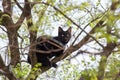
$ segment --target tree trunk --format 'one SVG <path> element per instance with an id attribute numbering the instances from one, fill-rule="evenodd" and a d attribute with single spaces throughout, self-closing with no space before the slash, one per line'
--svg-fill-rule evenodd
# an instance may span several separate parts
<path id="1" fill-rule="evenodd" d="M 7 32 L 8 30 L 8 33 L 7 33 L 9 40 L 9 44 L 11 56 L 11 64 L 15 66 L 16 66 L 16 65 L 20 60 L 20 56 L 19 47 L 17 35 L 17 31 L 14 27 L 12 28 L 8 28 Z M 12 26 L 11 25 L 11 27 L 12 27 Z"/>

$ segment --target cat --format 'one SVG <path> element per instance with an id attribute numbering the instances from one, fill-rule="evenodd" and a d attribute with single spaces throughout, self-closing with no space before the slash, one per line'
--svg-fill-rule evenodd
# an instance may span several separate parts
<path id="1" fill-rule="evenodd" d="M 42 66 L 48 66 L 57 67 L 57 64 L 53 62 L 52 62 L 49 60 L 53 57 L 59 57 L 62 53 L 63 55 L 64 47 L 69 41 L 71 37 L 71 27 L 66 31 L 64 31 L 60 26 L 58 29 L 58 36 L 54 37 L 51 37 L 41 36 L 37 38 L 36 50 L 37 62 L 43 63 L 42 64 Z M 30 58 L 28 56 L 28 63 L 32 64 L 31 63 Z M 44 51 L 45 53 L 42 53 L 38 52 L 39 50 Z M 56 51 L 53 50 L 60 49 L 59 47 L 63 48 L 63 49 Z M 48 52 L 50 53 L 48 53 L 45 52 L 46 51 L 48 51 Z M 50 52 L 49 51 L 52 51 Z"/>

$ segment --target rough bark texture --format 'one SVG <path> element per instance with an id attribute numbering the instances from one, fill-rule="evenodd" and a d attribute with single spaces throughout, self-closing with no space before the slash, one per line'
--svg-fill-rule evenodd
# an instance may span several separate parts
<path id="1" fill-rule="evenodd" d="M 31 8 L 30 4 L 28 4 L 28 0 L 24 1 L 26 2 L 26 6 L 25 4 L 26 9 L 26 13 L 25 16 L 26 14 L 27 25 L 29 30 L 30 38 L 30 46 L 29 55 L 31 60 L 32 66 L 32 67 L 37 63 L 36 54 L 35 53 L 37 52 L 31 50 L 35 50 L 36 48 L 37 47 L 33 44 L 36 44 L 37 30 L 38 29 L 34 29 L 33 23 L 32 19 Z M 35 26 L 35 28 L 36 28 L 36 27 Z"/>
<path id="2" fill-rule="evenodd" d="M 7 31 L 8 38 L 9 42 L 10 51 L 11 57 L 11 64 L 15 65 L 14 66 L 18 63 L 20 59 L 20 55 L 18 43 L 17 35 L 17 31 L 16 26 L 15 26 L 11 17 L 12 13 L 11 0 L 3 0 L 3 3 L 4 13 L 2 17 L 2 24 L 6 27 Z"/>

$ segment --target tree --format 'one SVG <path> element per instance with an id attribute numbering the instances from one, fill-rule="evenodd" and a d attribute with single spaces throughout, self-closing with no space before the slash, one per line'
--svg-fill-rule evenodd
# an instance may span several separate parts
<path id="1" fill-rule="evenodd" d="M 15 0 L 3 0 L 2 3 L 3 10 L 0 11 L 0 25 L 1 30 L 5 32 L 7 36 L 8 40 L 8 46 L 6 47 L 7 53 L 8 54 L 10 54 L 9 58 L 11 58 L 9 65 L 6 65 L 1 56 L 0 57 L 0 73 L 5 76 L 10 80 L 15 80 L 20 79 L 24 79 L 20 77 L 19 78 L 17 77 L 18 73 L 15 76 L 14 70 L 18 65 L 20 70 L 20 65 L 18 64 L 22 62 L 20 56 L 24 54 L 25 56 L 25 52 L 22 51 L 26 50 L 30 55 L 30 57 L 32 61 L 32 69 L 26 79 L 29 80 L 37 78 L 39 74 L 46 71 L 52 67 L 43 67 L 41 66 L 38 70 L 39 65 L 36 65 L 37 61 L 36 60 L 35 49 L 35 45 L 37 36 L 37 32 L 42 33 L 40 34 L 44 33 L 44 29 L 47 29 L 47 25 L 49 30 L 53 28 L 48 26 L 54 26 L 51 24 L 54 24 L 62 20 L 64 21 L 64 26 L 72 26 L 72 27 L 76 33 L 73 34 L 72 39 L 72 40 L 69 47 L 65 50 L 64 54 L 59 57 L 57 57 L 52 60 L 53 62 L 57 62 L 64 59 L 70 55 L 73 53 L 71 52 L 77 51 L 75 56 L 69 58 L 69 59 L 74 58 L 82 53 L 83 54 L 87 54 L 91 55 L 91 59 L 95 60 L 92 57 L 96 55 L 100 55 L 101 59 L 100 57 L 99 65 L 96 69 L 92 68 L 93 69 L 84 70 L 80 73 L 79 78 L 81 80 L 85 79 L 86 80 L 117 80 L 120 78 L 120 72 L 119 70 L 120 66 L 119 59 L 116 57 L 119 56 L 119 44 L 120 46 L 119 40 L 120 36 L 119 35 L 120 15 L 119 11 L 120 7 L 120 1 L 118 0 L 110 0 L 111 4 L 107 7 L 102 4 L 101 5 L 102 0 L 98 0 L 95 4 L 89 3 L 93 1 L 80 2 L 78 1 L 79 6 L 78 4 L 77 6 L 74 1 L 66 0 L 59 0 L 61 1 L 53 0 L 42 1 L 34 0 L 36 1 L 25 0 L 22 2 Z M 91 49 L 86 49 L 88 50 L 80 49 L 84 47 L 82 46 L 92 47 L 93 51 L 91 53 Z M 20 11 L 20 15 L 18 15 L 14 13 L 14 9 Z M 92 45 L 86 46 L 90 43 L 97 45 L 97 47 Z M 19 32 L 23 30 L 24 35 Z M 24 44 L 28 43 L 30 45 L 29 46 Z M 24 36 L 28 33 L 27 37 Z M 29 47 L 29 50 L 25 49 Z M 12 66 L 12 69 L 9 68 Z M 3 37 L 0 38 L 4 39 Z"/>

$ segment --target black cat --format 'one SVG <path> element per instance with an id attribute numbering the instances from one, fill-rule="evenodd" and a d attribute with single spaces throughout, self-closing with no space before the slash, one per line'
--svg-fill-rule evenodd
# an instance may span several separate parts
<path id="1" fill-rule="evenodd" d="M 60 27 L 59 26 L 58 32 L 58 36 L 56 37 L 51 37 L 41 36 L 37 38 L 36 53 L 37 58 L 37 62 L 43 63 L 42 64 L 42 66 L 48 66 L 57 67 L 56 63 L 50 62 L 50 58 L 55 57 L 59 57 L 62 53 L 63 55 L 64 48 L 65 45 L 67 44 L 71 37 L 71 27 L 66 31 L 62 31 L 64 30 Z M 30 59 L 29 58 L 28 56 L 28 62 L 31 63 Z M 39 51 L 41 51 L 39 50 L 44 51 L 42 52 L 37 52 Z M 62 49 L 59 48 L 63 48 L 63 49 Z M 60 50 L 59 50 L 57 49 L 61 49 Z M 45 52 L 46 53 L 42 53 L 44 52 Z M 59 51 L 56 51 L 57 50 Z"/>

